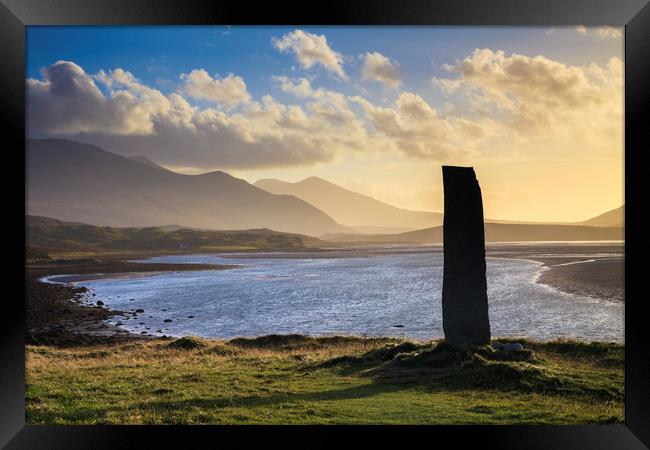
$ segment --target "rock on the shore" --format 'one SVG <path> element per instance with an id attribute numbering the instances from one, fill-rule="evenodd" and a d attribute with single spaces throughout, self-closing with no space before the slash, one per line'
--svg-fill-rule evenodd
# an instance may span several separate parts
<path id="1" fill-rule="evenodd" d="M 101 306 L 105 305 L 104 304 L 104 302 L 100 300 L 99 299 L 96 303 L 96 305 Z"/>
<path id="2" fill-rule="evenodd" d="M 524 349 L 522 344 L 520 343 L 495 343 L 491 345 L 494 349 L 499 350 L 505 352 L 516 352 L 523 351 Z"/>

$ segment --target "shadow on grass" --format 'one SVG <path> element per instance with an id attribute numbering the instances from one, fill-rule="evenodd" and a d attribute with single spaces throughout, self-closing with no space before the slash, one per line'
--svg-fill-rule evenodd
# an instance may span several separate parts
<path id="1" fill-rule="evenodd" d="M 443 342 L 420 344 L 408 342 L 387 345 L 357 356 L 341 356 L 302 369 L 308 372 L 312 370 L 333 370 L 344 375 L 357 375 L 372 378 L 374 385 L 400 386 L 404 388 L 415 386 L 433 391 L 488 390 L 492 391 L 526 393 L 538 393 L 567 396 L 594 401 L 622 401 L 624 396 L 623 385 L 603 375 L 591 374 L 573 364 L 586 358 L 595 366 L 621 368 L 623 349 L 615 344 L 598 345 L 559 341 L 541 345 L 530 342 L 526 345 L 545 351 L 550 351 L 562 356 L 565 361 L 552 363 L 539 356 L 529 348 L 522 351 L 505 352 L 495 350 L 489 345 L 463 350 L 456 349 Z"/>
<path id="2" fill-rule="evenodd" d="M 271 406 L 294 403 L 326 401 L 335 401 L 364 398 L 376 395 L 403 390 L 405 386 L 386 384 L 369 383 L 364 385 L 323 391 L 295 393 L 274 393 L 263 395 L 237 396 L 226 398 L 221 397 L 215 398 L 195 398 L 179 401 L 157 401 L 140 403 L 137 407 L 143 409 L 149 408 L 158 410 L 163 409 L 173 410 L 198 408 L 213 409 L 233 407 L 241 407 L 245 408 Z"/>
<path id="3" fill-rule="evenodd" d="M 57 420 L 81 423 L 106 423 L 108 412 L 117 417 L 136 411 L 165 418 L 166 422 L 180 420 L 193 412 L 232 408 L 278 407 L 317 402 L 333 402 L 360 399 L 414 389 L 427 393 L 477 391 L 500 393 L 497 397 L 507 400 L 507 394 L 539 394 L 572 399 L 591 404 L 620 404 L 623 400 L 623 384 L 621 380 L 623 347 L 615 345 L 597 345 L 568 342 L 537 343 L 521 341 L 528 350 L 521 352 L 500 352 L 487 345 L 466 350 L 457 350 L 442 342 L 416 343 L 404 341 L 386 341 L 380 346 L 364 353 L 341 356 L 316 363 L 303 364 L 289 376 L 306 380 L 287 387 L 295 392 L 273 392 L 255 394 L 178 399 L 155 399 L 113 407 L 78 405 L 68 410 L 32 412 L 28 417 L 28 422 L 53 423 Z M 283 346 L 293 349 L 314 346 L 318 343 L 295 337 L 287 340 L 271 337 L 264 340 L 241 340 L 229 343 L 237 347 L 264 347 L 270 345 L 276 349 Z M 322 389 L 322 379 L 331 375 L 333 379 L 337 375 L 359 378 L 354 385 L 340 388 Z M 300 389 L 308 389 L 312 377 L 319 379 L 320 391 L 294 391 Z M 489 407 L 475 405 L 473 413 L 490 414 Z M 338 338 L 327 341 L 325 345 L 346 344 Z M 199 415 L 199 419 L 211 420 L 211 415 Z M 612 415 L 614 422 L 620 419 Z"/>
<path id="4" fill-rule="evenodd" d="M 126 417 L 134 411 L 139 411 L 145 415 L 149 413 L 164 417 L 176 416 L 182 417 L 187 413 L 198 410 L 209 411 L 230 408 L 253 408 L 297 404 L 307 402 L 336 401 L 365 398 L 380 394 L 403 390 L 404 386 L 379 383 L 372 383 L 364 385 L 323 391 L 296 393 L 274 393 L 263 395 L 238 396 L 206 398 L 193 398 L 181 400 L 158 400 L 132 403 L 127 406 L 97 407 L 76 407 L 63 411 L 51 410 L 28 414 L 27 419 L 28 423 L 46 423 L 53 424 L 58 422 L 69 423 L 107 423 L 107 413 L 111 412 L 114 416 Z"/>
<path id="5" fill-rule="evenodd" d="M 337 401 L 365 398 L 415 388 L 429 393 L 440 392 L 455 392 L 472 390 L 522 394 L 535 393 L 600 403 L 615 403 L 623 400 L 623 387 L 596 375 L 590 377 L 572 367 L 568 359 L 566 365 L 553 365 L 538 356 L 530 349 L 518 352 L 499 352 L 488 345 L 460 351 L 444 343 L 432 343 L 393 342 L 359 355 L 337 357 L 319 363 L 302 365 L 297 376 L 308 377 L 322 371 L 329 371 L 348 376 L 357 376 L 369 381 L 365 384 L 343 388 L 310 392 L 289 392 L 219 398 L 196 398 L 179 401 L 159 401 L 140 403 L 137 408 L 146 409 L 167 410 L 210 409 L 236 407 L 249 408 L 308 402 Z M 557 342 L 550 345 L 549 350 L 573 357 L 590 357 L 595 353 L 598 358 L 615 356 L 623 350 L 619 347 L 610 347 L 609 352 L 600 347 L 597 351 L 589 344 L 582 344 Z"/>

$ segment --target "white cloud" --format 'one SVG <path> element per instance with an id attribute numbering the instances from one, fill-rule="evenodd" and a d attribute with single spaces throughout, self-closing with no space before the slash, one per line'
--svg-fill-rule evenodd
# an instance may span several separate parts
<path id="1" fill-rule="evenodd" d="M 291 94 L 302 98 L 309 97 L 313 95 L 313 90 L 311 84 L 309 80 L 305 78 L 291 79 L 285 76 L 274 76 L 273 80 L 278 83 L 280 88 L 283 92 Z"/>
<path id="2" fill-rule="evenodd" d="M 96 144 L 110 150 L 130 154 L 146 154 L 158 162 L 172 166 L 187 166 L 188 162 L 197 167 L 243 168 L 302 165 L 328 161 L 348 152 L 396 152 L 419 158 L 441 161 L 459 160 L 470 153 L 485 135 L 485 125 L 461 116 L 443 117 L 417 94 L 402 92 L 391 107 L 379 107 L 360 97 L 349 98 L 341 93 L 321 87 L 315 88 L 305 78 L 274 77 L 281 89 L 298 97 L 304 103 L 300 105 L 284 105 L 269 95 L 240 104 L 236 110 L 193 107 L 182 94 L 190 95 L 186 89 L 167 95 L 138 81 L 132 74 L 119 68 L 91 76 L 74 63 L 60 62 L 43 70 L 43 80 L 28 80 L 29 130 L 31 136 L 65 136 Z M 97 83 L 104 85 L 106 93 L 99 89 Z M 352 108 L 351 103 L 358 104 L 361 108 Z"/>
<path id="3" fill-rule="evenodd" d="M 242 103 L 246 103 L 250 101 L 250 96 L 245 83 L 241 77 L 230 74 L 224 78 L 212 77 L 203 69 L 193 70 L 188 74 L 182 74 L 180 77 L 184 82 L 180 90 L 193 99 L 211 101 L 227 107 L 233 107 Z"/>
<path id="4" fill-rule="evenodd" d="M 461 117 L 443 117 L 423 99 L 414 93 L 405 92 L 400 94 L 397 99 L 391 107 L 382 107 L 374 105 L 362 97 L 356 96 L 351 99 L 361 106 L 376 131 L 382 134 L 394 149 L 401 151 L 409 156 L 440 161 L 462 161 L 471 153 L 478 139 L 483 137 L 482 125 Z"/>
<path id="5" fill-rule="evenodd" d="M 290 52 L 294 54 L 301 66 L 307 70 L 318 64 L 327 70 L 333 73 L 342 80 L 348 80 L 343 68 L 343 56 L 339 53 L 335 51 L 328 45 L 327 38 L 323 35 L 312 34 L 301 30 L 296 30 L 286 34 L 280 38 L 273 38 L 272 42 L 275 48 L 284 53 Z"/>
<path id="6" fill-rule="evenodd" d="M 577 26 L 576 31 L 581 35 L 601 40 L 610 39 L 619 39 L 623 37 L 623 29 L 620 27 L 603 26 L 601 27 L 593 27 Z"/>
<path id="7" fill-rule="evenodd" d="M 29 115 L 28 120 L 29 136 L 63 136 L 97 144 L 108 150 L 127 154 L 144 154 L 163 164 L 185 166 L 190 162 L 194 166 L 212 168 L 241 168 L 302 165 L 331 160 L 341 153 L 374 147 L 373 139 L 349 107 L 347 99 L 339 93 L 321 90 L 304 106 L 281 104 L 270 96 L 242 104 L 238 112 L 192 106 L 179 92 L 166 95 L 141 83 L 131 74 L 121 69 L 98 73 L 93 77 L 76 64 L 62 61 L 44 69 L 42 80 L 27 79 Z M 106 95 L 99 89 L 97 82 L 107 87 Z"/>
<path id="8" fill-rule="evenodd" d="M 398 63 L 392 61 L 380 53 L 376 52 L 366 53 L 362 56 L 364 63 L 362 70 L 362 76 L 364 80 L 374 80 L 392 88 L 398 88 L 401 83 L 401 69 Z"/>
<path id="9" fill-rule="evenodd" d="M 462 85 L 462 80 L 454 79 L 443 79 L 434 77 L 431 81 L 434 87 L 438 87 L 447 94 L 451 94 L 457 91 Z"/>
<path id="10" fill-rule="evenodd" d="M 465 95 L 476 113 L 485 116 L 498 117 L 516 133 L 529 139 L 554 133 L 554 137 L 563 136 L 593 143 L 608 143 L 619 146 L 622 141 L 623 74 L 622 61 L 613 57 L 605 68 L 594 64 L 585 67 L 568 65 L 540 56 L 531 57 L 517 54 L 507 55 L 502 51 L 495 51 L 488 49 L 477 50 L 467 57 L 459 60 L 449 70 L 459 78 L 444 80 L 434 78 L 433 82 Z"/>
<path id="11" fill-rule="evenodd" d="M 29 127 L 42 133 L 64 134 L 85 133 L 99 133 L 120 135 L 149 134 L 153 129 L 152 117 L 169 110 L 169 101 L 159 92 L 142 85 L 130 74 L 119 69 L 110 73 L 100 72 L 96 78 L 112 90 L 109 96 L 105 96 L 97 86 L 92 78 L 80 66 L 68 61 L 59 61 L 42 70 L 43 80 L 27 79 L 27 85 L 29 100 Z"/>
<path id="12" fill-rule="evenodd" d="M 588 151 L 622 149 L 623 87 L 623 65 L 620 59 L 612 58 L 607 65 L 571 66 L 541 56 L 531 57 L 482 48 L 448 66 L 449 78 L 433 79 L 455 101 L 442 105 L 434 105 L 415 93 L 399 91 L 391 102 L 372 103 L 371 96 L 349 96 L 314 84 L 305 78 L 272 77 L 279 89 L 295 97 L 296 104 L 284 104 L 268 95 L 253 99 L 242 79 L 234 74 L 222 79 L 210 77 L 204 70 L 194 70 L 182 78 L 183 84 L 176 92 L 167 95 L 141 82 L 130 73 L 119 68 L 90 75 L 73 62 L 61 61 L 43 69 L 41 79 L 27 79 L 28 132 L 31 137 L 62 136 L 93 143 L 123 154 L 143 154 L 164 165 L 235 169 L 307 165 L 332 160 L 352 152 L 388 152 L 431 161 L 464 163 L 469 160 L 496 163 L 519 158 L 519 154 L 580 146 Z M 194 99 L 214 101 L 219 107 L 198 106 L 190 102 Z"/>

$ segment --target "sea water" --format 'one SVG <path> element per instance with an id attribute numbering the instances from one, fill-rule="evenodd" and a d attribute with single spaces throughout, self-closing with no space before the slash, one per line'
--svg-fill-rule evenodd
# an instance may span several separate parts
<path id="1" fill-rule="evenodd" d="M 238 254 L 166 256 L 153 258 L 144 262 L 238 264 L 237 269 L 179 272 L 78 282 L 92 291 L 108 308 L 126 311 L 144 309 L 135 319 L 113 318 L 110 323 L 122 322 L 122 327 L 133 332 L 173 336 L 194 335 L 211 338 L 297 333 L 313 335 L 349 334 L 371 336 L 395 336 L 422 339 L 437 338 L 443 336 L 441 302 L 443 260 L 441 251 L 407 252 L 357 252 L 354 257 L 326 257 L 310 254 Z M 544 267 L 535 261 L 487 258 L 487 273 L 490 322 L 493 336 L 524 336 L 540 340 L 562 337 L 586 340 L 623 341 L 624 303 L 568 294 L 535 282 Z"/>

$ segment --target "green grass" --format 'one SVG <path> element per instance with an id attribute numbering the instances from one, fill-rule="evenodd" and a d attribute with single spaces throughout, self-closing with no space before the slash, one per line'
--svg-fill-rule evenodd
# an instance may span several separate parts
<path id="1" fill-rule="evenodd" d="M 76 424 L 270 424 L 274 423 L 317 424 L 355 423 L 384 424 L 541 424 L 620 423 L 623 419 L 623 347 L 615 344 L 584 344 L 566 341 L 545 343 L 522 341 L 528 351 L 515 358 L 485 347 L 459 353 L 442 343 L 347 337 L 312 338 L 295 335 L 216 341 L 187 338 L 176 341 L 157 341 L 79 348 L 27 347 L 27 423 Z"/>
<path id="2" fill-rule="evenodd" d="M 26 234 L 28 243 L 27 252 L 28 259 L 46 259 L 53 256 L 85 255 L 86 256 L 116 252 L 184 250 L 185 251 L 262 250 L 285 249 L 300 249 L 321 246 L 325 243 L 319 239 L 299 234 L 278 232 L 267 229 L 235 230 L 208 230 L 186 229 L 166 230 L 159 227 L 131 228 L 106 227 L 62 222 L 54 219 L 32 216 L 27 216 Z"/>

